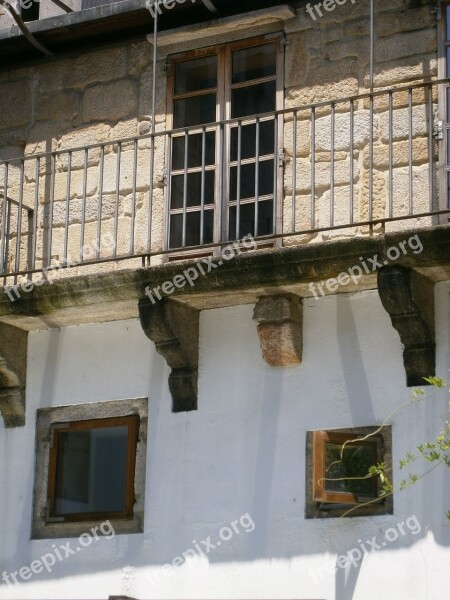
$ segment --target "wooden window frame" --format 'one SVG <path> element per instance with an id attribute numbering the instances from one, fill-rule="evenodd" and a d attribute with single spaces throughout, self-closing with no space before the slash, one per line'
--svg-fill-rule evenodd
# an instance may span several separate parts
<path id="1" fill-rule="evenodd" d="M 325 465 L 325 455 L 324 448 L 326 443 L 341 444 L 348 442 L 359 441 L 354 445 L 372 447 L 372 462 L 375 464 L 381 461 L 381 441 L 379 437 L 375 435 L 369 440 L 362 439 L 361 435 L 349 433 L 345 433 L 329 430 L 313 431 L 313 500 L 320 503 L 335 504 L 354 506 L 367 502 L 368 497 L 364 496 L 364 500 L 360 500 L 357 495 L 349 492 L 345 492 L 327 491 L 323 482 L 326 478 Z M 378 484 L 376 476 L 372 477 L 372 487 L 373 495 L 369 497 L 372 501 L 378 499 Z"/>
<path id="2" fill-rule="evenodd" d="M 218 55 L 218 69 L 217 88 L 207 89 L 204 94 L 217 89 L 216 118 L 218 122 L 231 119 L 231 91 L 236 87 L 245 87 L 257 81 L 263 83 L 267 80 L 276 80 L 275 112 L 280 111 L 284 108 L 284 41 L 285 37 L 283 31 L 269 34 L 170 55 L 168 62 L 166 123 L 168 131 L 172 131 L 174 122 L 174 101 L 186 97 L 200 95 L 202 91 L 183 94 L 174 94 L 175 68 L 176 63 L 214 55 Z M 230 245 L 234 240 L 228 240 L 229 185 L 230 149 L 231 126 L 226 127 L 224 134 L 224 148 L 220 148 L 220 125 L 211 125 L 206 131 L 216 131 L 215 162 L 216 177 L 215 190 L 213 244 Z M 251 48 L 270 43 L 277 45 L 276 65 L 276 76 L 235 84 L 231 84 L 232 60 L 233 51 Z M 282 223 L 282 206 L 284 183 L 284 161 L 280 158 L 283 152 L 284 119 L 282 114 L 275 118 L 277 125 L 277 134 L 275 142 L 274 164 L 276 165 L 277 180 L 273 193 L 274 210 L 273 231 L 274 235 L 281 231 Z M 186 253 L 184 248 L 170 250 L 169 245 L 171 207 L 170 209 L 172 172 L 171 163 L 171 142 L 172 136 L 168 136 L 166 143 L 166 163 L 167 167 L 166 202 L 164 233 L 164 249 L 170 251 L 163 260 L 170 261 L 205 256 L 205 249 L 199 248 Z M 281 245 L 278 240 L 273 241 L 266 239 L 256 244 L 262 247 Z M 206 255 L 219 255 L 220 247 L 211 249 Z M 202 132 L 204 125 L 198 125 L 198 133 Z M 190 132 L 197 132 L 196 126 L 190 128 Z"/>
<path id="3" fill-rule="evenodd" d="M 50 444 L 48 479 L 48 508 L 45 522 L 75 522 L 96 520 L 117 519 L 125 520 L 133 518 L 133 508 L 135 500 L 135 492 L 134 488 L 135 480 L 136 455 L 140 421 L 139 416 L 135 415 L 84 420 L 61 423 L 52 423 L 50 430 L 51 446 Z M 120 426 L 128 426 L 127 464 L 125 482 L 125 506 L 124 511 L 106 512 L 78 513 L 63 515 L 55 514 L 55 506 L 56 478 L 58 454 L 58 434 L 74 431 L 91 430 Z"/>

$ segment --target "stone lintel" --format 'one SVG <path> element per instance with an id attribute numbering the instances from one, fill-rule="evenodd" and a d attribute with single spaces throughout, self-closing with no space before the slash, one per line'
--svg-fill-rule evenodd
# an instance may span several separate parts
<path id="1" fill-rule="evenodd" d="M 404 348 L 403 358 L 406 372 L 408 387 L 427 385 L 423 378 L 435 375 L 435 366 L 436 362 L 435 351 L 434 298 L 434 283 L 411 269 L 397 266 L 385 266 L 378 272 L 378 286 L 380 298 L 385 309 L 390 315 L 393 327 L 397 330 Z"/>
<path id="2" fill-rule="evenodd" d="M 181 412 L 197 410 L 197 391 L 199 343 L 199 311 L 184 304 L 165 299 L 154 304 L 148 299 L 139 300 L 139 312 L 141 325 L 147 337 L 155 343 L 157 352 L 164 357 L 168 365 L 172 369 L 169 379 L 169 387 L 172 397 L 172 412 Z"/>
<path id="3" fill-rule="evenodd" d="M 278 294 L 259 298 L 254 310 L 253 318 L 258 324 L 257 329 L 264 360 L 271 366 L 288 366 L 302 364 L 302 331 L 303 317 L 301 299 L 293 294 Z"/>
<path id="4" fill-rule="evenodd" d="M 27 332 L 7 324 L 0 323 L 0 412 L 7 428 L 20 427 L 25 425 L 25 396 L 26 374 L 27 352 Z"/>

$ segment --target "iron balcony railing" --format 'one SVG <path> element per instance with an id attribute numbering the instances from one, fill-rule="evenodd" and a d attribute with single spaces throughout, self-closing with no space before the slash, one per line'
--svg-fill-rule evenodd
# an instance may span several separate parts
<path id="1" fill-rule="evenodd" d="M 303 106 L 280 111 L 141 136 L 37 154 L 0 162 L 0 274 L 6 282 L 20 275 L 31 275 L 58 262 L 58 266 L 84 265 L 139 258 L 148 262 L 212 253 L 229 242 L 250 234 L 266 245 L 293 245 L 320 241 L 329 236 L 364 235 L 410 226 L 418 227 L 442 223 L 442 216 L 450 212 L 446 193 L 441 193 L 440 176 L 447 168 L 442 160 L 438 129 L 438 96 L 449 81 L 434 81 Z"/>

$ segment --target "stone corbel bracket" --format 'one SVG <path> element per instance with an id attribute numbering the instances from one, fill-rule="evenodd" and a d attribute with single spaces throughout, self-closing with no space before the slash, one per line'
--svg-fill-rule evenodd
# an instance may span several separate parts
<path id="1" fill-rule="evenodd" d="M 0 412 L 3 418 L 5 426 L 8 428 L 20 427 L 25 425 L 25 392 L 26 372 L 27 350 L 27 332 L 5 324 L 0 323 Z"/>
<path id="2" fill-rule="evenodd" d="M 392 325 L 398 332 L 404 348 L 403 357 L 408 387 L 427 385 L 423 378 L 435 375 L 435 339 L 434 304 L 434 283 L 409 268 L 390 266 L 385 266 L 378 271 L 378 288 L 381 301 L 385 309 L 391 317 Z"/>
<path id="3" fill-rule="evenodd" d="M 303 314 L 301 300 L 297 295 L 287 293 L 261 297 L 255 306 L 253 318 L 258 324 L 257 329 L 264 360 L 271 366 L 289 366 L 301 364 L 302 360 L 303 339 Z"/>
<path id="4" fill-rule="evenodd" d="M 3 418 L 6 427 L 11 428 L 24 426 L 25 422 L 25 389 L 20 384 L 18 377 L 13 371 L 9 369 L 5 360 L 0 357 L 0 412 Z"/>
<path id="5" fill-rule="evenodd" d="M 148 299 L 139 300 L 139 312 L 141 325 L 147 337 L 155 343 L 157 352 L 164 357 L 168 365 L 172 369 L 169 379 L 169 387 L 172 398 L 172 411 L 176 413 L 197 410 L 198 384 L 199 330 L 199 311 L 189 306 L 166 299 L 154 304 Z"/>

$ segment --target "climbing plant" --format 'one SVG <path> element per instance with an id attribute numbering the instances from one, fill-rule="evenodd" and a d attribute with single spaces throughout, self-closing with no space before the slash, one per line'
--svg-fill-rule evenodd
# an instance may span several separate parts
<path id="1" fill-rule="evenodd" d="M 447 411 L 443 418 L 443 427 L 436 438 L 422 443 L 400 460 L 399 465 L 401 470 L 411 469 L 399 484 L 399 491 L 408 489 L 438 467 L 445 467 L 450 468 L 450 401 Z M 450 391 L 449 383 L 440 377 L 432 376 L 424 379 L 432 388 L 427 394 L 424 389 L 414 389 L 411 398 L 391 412 L 380 427 L 366 436 L 357 440 L 359 442 L 366 440 L 380 432 L 390 421 L 392 417 L 401 411 L 427 399 L 434 395 L 438 389 L 446 388 Z M 375 477 L 379 477 L 380 491 L 378 497 L 348 509 L 342 516 L 345 517 L 362 506 L 376 502 L 393 494 L 395 490 L 392 481 L 391 470 L 383 461 L 369 467 L 367 474 L 359 479 L 369 479 Z M 332 477 L 325 477 L 329 481 L 338 481 L 345 478 L 333 478 L 332 473 L 338 463 L 342 461 L 347 446 L 352 444 L 352 439 L 342 444 L 339 458 L 328 466 L 328 474 Z M 430 464 L 429 468 L 420 475 L 416 473 L 410 468 L 414 465 L 423 461 Z M 450 523 L 450 509 L 446 515 Z"/>

